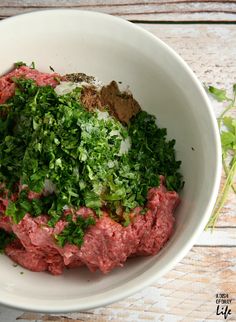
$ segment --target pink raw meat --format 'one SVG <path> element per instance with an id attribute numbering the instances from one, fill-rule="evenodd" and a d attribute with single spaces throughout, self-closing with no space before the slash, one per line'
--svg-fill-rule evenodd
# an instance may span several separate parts
<path id="1" fill-rule="evenodd" d="M 15 85 L 12 79 L 14 77 L 18 78 L 23 77 L 27 79 L 30 79 L 35 80 L 38 86 L 52 85 L 50 86 L 55 87 L 58 85 L 58 79 L 62 79 L 60 75 L 56 73 L 50 73 L 52 74 L 39 72 L 38 70 L 30 68 L 26 66 L 19 66 L 21 67 L 15 69 L 11 72 L 1 77 L 0 78 L 0 104 L 5 103 L 15 92 Z"/>
<path id="2" fill-rule="evenodd" d="M 31 217 L 30 214 L 26 214 L 19 224 L 12 224 L 12 229 L 19 240 L 8 245 L 5 251 L 8 256 L 21 265 L 31 270 L 36 271 L 47 270 L 53 274 L 57 275 L 62 273 L 65 267 L 71 268 L 86 265 L 92 272 L 98 269 L 104 273 L 107 273 L 116 267 L 122 267 L 128 257 L 140 255 L 153 255 L 159 252 L 173 233 L 174 221 L 173 213 L 180 200 L 178 194 L 174 192 L 167 191 L 165 187 L 161 184 L 160 188 L 151 188 L 148 193 L 147 211 L 145 215 L 140 214 L 140 207 L 133 210 L 132 217 L 132 222 L 127 228 L 111 219 L 105 211 L 102 217 L 96 219 L 96 224 L 90 227 L 85 234 L 84 241 L 81 247 L 67 243 L 64 247 L 60 247 L 56 242 L 55 235 L 59 234 L 68 223 L 65 219 L 60 220 L 53 229 L 46 224 L 49 219 L 48 215 L 42 215 L 35 218 Z M 94 212 L 89 208 L 83 207 L 79 209 L 74 217 L 81 216 L 86 217 L 91 215 L 95 216 Z M 65 217 L 71 211 L 69 210 L 65 212 Z"/>

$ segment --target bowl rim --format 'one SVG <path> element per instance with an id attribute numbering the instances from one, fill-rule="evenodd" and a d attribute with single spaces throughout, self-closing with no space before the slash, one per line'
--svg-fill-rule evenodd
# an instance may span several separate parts
<path id="1" fill-rule="evenodd" d="M 216 119 L 214 112 L 211 107 L 211 103 L 203 87 L 197 77 L 185 61 L 180 57 L 178 53 L 163 41 L 148 31 L 138 25 L 116 16 L 95 11 L 84 10 L 76 9 L 61 8 L 57 9 L 49 9 L 37 10 L 9 17 L 0 21 L 0 29 L 3 24 L 9 24 L 10 22 L 22 19 L 26 16 L 33 15 L 38 16 L 46 14 L 56 15 L 59 11 L 66 14 L 70 13 L 87 15 L 91 17 L 98 16 L 108 21 L 126 26 L 141 33 L 167 51 L 172 57 L 185 71 L 191 78 L 199 94 L 202 98 L 209 115 L 215 141 L 216 149 L 216 171 L 211 190 L 211 196 L 208 201 L 205 211 L 194 232 L 187 242 L 165 266 L 157 272 L 155 270 L 155 265 L 137 277 L 115 288 L 111 291 L 104 291 L 98 299 L 95 295 L 89 297 L 89 301 L 83 298 L 83 302 L 71 300 L 70 302 L 64 301 L 58 305 L 58 300 L 50 301 L 48 305 L 44 301 L 39 305 L 40 301 L 34 302 L 35 301 L 28 302 L 23 299 L 13 303 L 11 298 L 0 299 L 0 304 L 11 308 L 37 312 L 50 313 L 57 313 L 76 312 L 76 311 L 92 309 L 110 304 L 130 296 L 155 282 L 159 278 L 172 269 L 189 251 L 200 234 L 203 230 L 207 223 L 214 205 L 218 192 L 220 184 L 222 164 L 221 163 L 221 145 L 220 136 Z"/>

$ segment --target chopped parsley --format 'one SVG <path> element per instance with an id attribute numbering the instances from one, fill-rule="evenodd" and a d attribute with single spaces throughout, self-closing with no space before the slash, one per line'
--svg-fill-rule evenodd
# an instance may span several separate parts
<path id="1" fill-rule="evenodd" d="M 28 191 L 24 188 L 19 194 L 18 198 L 15 202 L 11 201 L 9 201 L 9 203 L 5 213 L 7 216 L 11 216 L 15 224 L 21 221 L 27 212 L 28 213 L 34 217 L 39 216 L 39 215 L 48 213 L 49 209 L 50 208 L 53 201 L 54 195 L 43 196 L 40 198 L 29 199 L 28 196 Z"/>
<path id="2" fill-rule="evenodd" d="M 123 126 L 119 121 L 104 112 L 89 112 L 82 105 L 80 99 L 81 88 L 77 88 L 68 94 L 58 96 L 51 86 L 37 86 L 33 80 L 21 78 L 13 78 L 17 87 L 14 96 L 5 103 L 0 105 L 0 160 L 0 179 L 12 193 L 17 191 L 19 183 L 27 187 L 20 192 L 17 200 L 9 202 L 6 214 L 12 217 L 15 223 L 20 221 L 26 213 L 36 216 L 47 213 L 50 217 L 48 224 L 52 227 L 63 216 L 65 207 L 77 209 L 82 206 L 90 207 L 99 215 L 103 206 L 109 212 L 111 217 L 127 226 L 129 222 L 129 217 L 120 218 L 117 214 L 117 209 L 121 209 L 124 215 L 137 206 L 145 206 L 148 189 L 160 185 L 159 175 L 164 175 L 166 179 L 166 185 L 169 190 L 180 190 L 183 185 L 182 177 L 179 171 L 180 161 L 176 161 L 174 148 L 175 140 L 166 140 L 166 129 L 157 128 L 155 117 L 143 111 L 139 112 L 131 121 L 128 127 Z M 91 218 L 82 222 L 78 219 L 76 223 L 70 221 L 67 227 L 56 239 L 61 246 L 67 241 L 80 245 L 84 231 L 93 223 Z M 28 200 L 28 190 L 43 194 L 39 199 Z M 46 182 L 50 182 L 55 188 L 52 194 L 48 195 L 44 192 Z M 129 142 L 130 149 L 123 154 L 122 145 Z"/>
<path id="3" fill-rule="evenodd" d="M 25 63 L 21 61 L 14 63 L 14 67 L 17 68 L 18 68 L 22 66 L 27 66 L 26 63 Z"/>
<path id="4" fill-rule="evenodd" d="M 174 151 L 175 140 L 166 141 L 167 130 L 164 128 L 158 128 L 156 124 L 156 120 L 154 116 L 142 110 L 132 121 L 129 127 L 129 133 L 132 143 L 132 148 L 129 153 L 130 163 L 134 168 L 139 167 L 140 179 L 141 186 L 144 190 L 142 196 L 146 199 L 147 190 L 151 187 L 159 186 L 159 176 L 160 174 L 165 176 L 166 184 L 168 190 L 172 190 L 179 191 L 183 186 L 182 175 L 178 172 L 181 164 L 181 162 L 175 160 L 175 149 Z"/>
<path id="5" fill-rule="evenodd" d="M 15 236 L 13 233 L 9 233 L 2 229 L 0 229 L 0 253 L 3 253 L 5 249 L 5 248 L 8 244 L 14 240 Z"/>
<path id="6" fill-rule="evenodd" d="M 76 220 L 75 221 L 72 219 L 72 215 L 68 215 L 67 214 L 66 219 L 68 222 L 68 224 L 60 234 L 56 235 L 55 234 L 55 238 L 60 247 L 63 247 L 68 241 L 68 243 L 76 245 L 80 247 L 83 243 L 84 236 L 85 232 L 91 225 L 95 225 L 96 221 L 93 217 L 83 218 L 82 216 L 78 216 Z"/>

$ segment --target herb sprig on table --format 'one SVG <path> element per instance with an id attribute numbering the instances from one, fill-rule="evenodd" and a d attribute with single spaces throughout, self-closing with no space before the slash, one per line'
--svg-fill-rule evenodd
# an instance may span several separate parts
<path id="1" fill-rule="evenodd" d="M 39 193 L 43 193 L 46 182 L 50 182 L 54 187 L 54 191 L 50 196 L 42 195 L 39 199 L 29 200 L 28 194 L 23 191 L 19 194 L 18 200 L 10 202 L 6 212 L 15 222 L 19 222 L 28 211 L 34 217 L 46 212 L 50 217 L 49 224 L 53 226 L 62 216 L 65 207 L 77 208 L 84 206 L 91 208 L 99 215 L 101 207 L 105 207 L 115 219 L 119 220 L 116 211 L 122 208 L 126 215 L 133 207 L 145 205 L 148 189 L 159 185 L 159 176 L 163 174 L 166 178 L 166 185 L 169 190 L 180 190 L 183 185 L 182 178 L 179 172 L 180 162 L 175 160 L 174 140 L 168 141 L 166 137 L 166 129 L 158 128 L 154 117 L 143 111 L 131 120 L 130 125 L 126 127 L 113 117 L 103 117 L 97 112 L 88 112 L 82 105 L 80 101 L 80 87 L 67 95 L 58 96 L 52 87 L 48 86 L 38 87 L 33 80 L 19 78 L 14 80 L 17 87 L 15 95 L 4 104 L 0 105 L 1 116 L 0 123 L 0 155 L 1 159 L 0 176 L 0 182 L 4 182 L 11 192 L 17 191 L 17 183 L 25 184 L 27 190 Z M 128 153 L 121 153 L 121 145 L 127 140 L 132 141 Z M 60 239 L 61 244 L 68 237 L 70 232 L 75 231 L 72 222 L 70 228 Z"/>
<path id="2" fill-rule="evenodd" d="M 236 84 L 233 85 L 233 98 L 228 97 L 225 89 L 219 89 L 215 87 L 211 86 L 208 87 L 208 91 L 217 101 L 221 102 L 226 103 L 226 107 L 218 118 L 218 125 L 221 137 L 222 153 L 222 162 L 225 174 L 226 179 L 216 201 L 213 213 L 208 223 L 207 227 L 214 227 L 219 217 L 221 211 L 227 199 L 230 188 L 236 194 L 235 178 L 236 170 L 236 118 L 228 115 L 229 112 L 236 108 Z"/>

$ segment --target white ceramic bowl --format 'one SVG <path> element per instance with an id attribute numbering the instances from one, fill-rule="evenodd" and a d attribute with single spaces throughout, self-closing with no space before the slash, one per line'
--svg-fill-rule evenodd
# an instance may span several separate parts
<path id="1" fill-rule="evenodd" d="M 114 79 L 129 85 L 132 92 L 143 108 L 157 116 L 158 124 L 162 127 L 167 127 L 169 137 L 176 139 L 177 158 L 182 160 L 182 171 L 186 183 L 182 194 L 182 203 L 176 213 L 176 222 L 175 233 L 164 249 L 157 256 L 129 259 L 124 268 L 117 269 L 105 276 L 100 273 L 91 273 L 85 268 L 67 271 L 61 276 L 55 277 L 45 273 L 34 273 L 12 265 L 11 261 L 4 255 L 0 255 L 0 303 L 27 310 L 50 312 L 63 312 L 83 310 L 105 305 L 128 296 L 153 282 L 173 267 L 188 252 L 207 223 L 215 201 L 219 186 L 221 165 L 220 142 L 216 122 L 211 106 L 202 86 L 188 66 L 174 51 L 161 41 L 146 31 L 124 20 L 100 13 L 71 10 L 50 10 L 21 15 L 0 22 L 0 41 L 2 49 L 0 53 L 0 74 L 6 73 L 15 61 L 34 62 L 40 71 L 49 71 L 49 66 L 53 66 L 56 71 L 63 74 L 78 71 L 97 76 L 102 82 L 108 82 Z"/>

